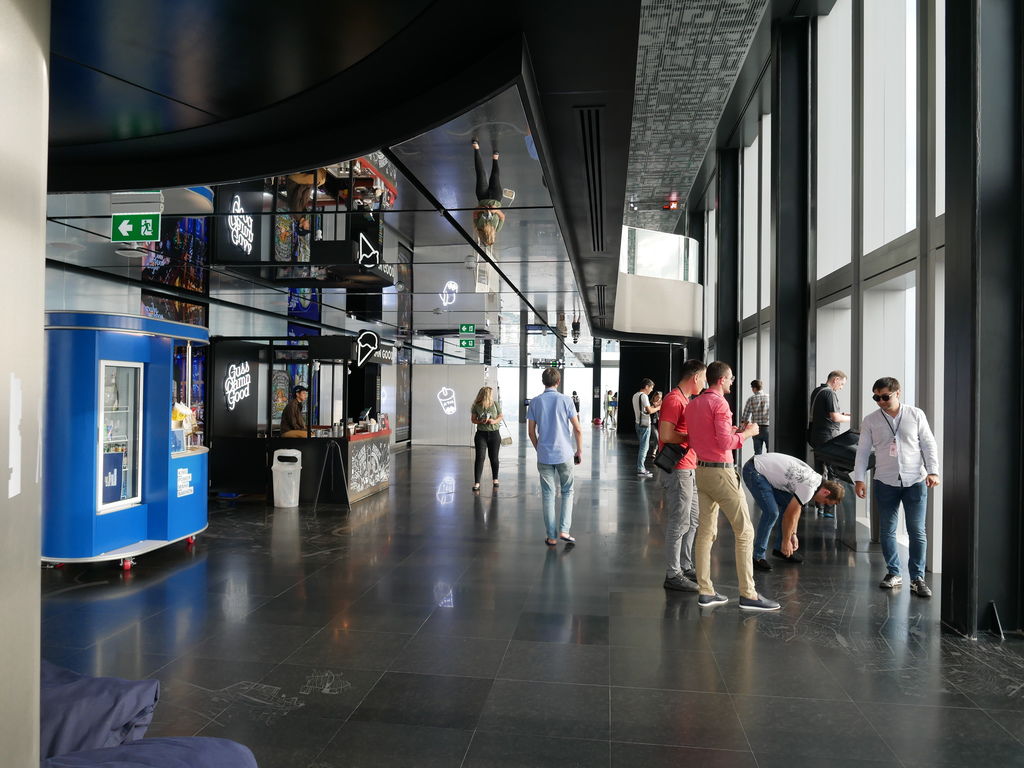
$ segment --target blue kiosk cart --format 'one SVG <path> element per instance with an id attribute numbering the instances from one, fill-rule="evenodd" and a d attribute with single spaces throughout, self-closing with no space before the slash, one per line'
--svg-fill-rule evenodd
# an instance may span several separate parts
<path id="1" fill-rule="evenodd" d="M 127 571 L 137 555 L 183 540 L 190 544 L 207 526 L 207 448 L 202 445 L 205 353 L 208 342 L 207 328 L 139 316 L 62 311 L 46 313 L 47 375 L 45 422 L 42 560 L 54 563 L 116 561 Z"/>

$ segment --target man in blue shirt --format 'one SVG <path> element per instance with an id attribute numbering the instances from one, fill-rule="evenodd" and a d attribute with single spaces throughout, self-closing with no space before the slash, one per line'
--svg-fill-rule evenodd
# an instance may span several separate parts
<path id="1" fill-rule="evenodd" d="M 546 390 L 540 395 L 531 399 L 527 412 L 529 437 L 536 451 L 542 495 L 542 505 L 546 534 L 545 544 L 555 546 L 560 538 L 569 546 L 576 541 L 570 534 L 574 485 L 573 463 L 580 463 L 582 455 L 582 430 L 571 398 L 557 391 L 561 373 L 555 368 L 546 368 L 541 375 Z M 555 519 L 555 487 L 557 481 L 561 489 L 560 521 Z"/>

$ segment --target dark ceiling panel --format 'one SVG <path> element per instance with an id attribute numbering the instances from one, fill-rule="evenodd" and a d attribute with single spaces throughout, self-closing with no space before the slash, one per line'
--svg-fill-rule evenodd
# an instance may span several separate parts
<path id="1" fill-rule="evenodd" d="M 149 92 L 130 84 L 54 56 L 51 60 L 50 129 L 49 139 L 51 147 L 90 141 L 94 142 L 130 139 L 192 128 L 214 122 L 216 117 Z"/>
<path id="2" fill-rule="evenodd" d="M 386 3 L 340 3 L 290 4 L 265 0 L 254 2 L 212 2 L 208 0 L 53 0 L 51 53 L 132 83 L 140 87 L 225 118 L 243 115 L 277 102 L 323 82 L 367 57 L 415 20 L 431 4 L 430 0 L 390 0 Z"/>

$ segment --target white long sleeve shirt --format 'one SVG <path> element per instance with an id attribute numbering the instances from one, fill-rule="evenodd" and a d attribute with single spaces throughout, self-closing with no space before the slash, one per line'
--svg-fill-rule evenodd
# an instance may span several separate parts
<path id="1" fill-rule="evenodd" d="M 894 420 L 880 408 L 866 416 L 861 423 L 853 478 L 856 483 L 864 481 L 870 454 L 873 449 L 875 456 L 874 479 L 892 487 L 909 486 L 921 482 L 929 474 L 939 474 L 939 463 L 936 443 L 923 410 L 902 403 L 900 409 Z M 895 457 L 891 447 L 895 446 Z"/>

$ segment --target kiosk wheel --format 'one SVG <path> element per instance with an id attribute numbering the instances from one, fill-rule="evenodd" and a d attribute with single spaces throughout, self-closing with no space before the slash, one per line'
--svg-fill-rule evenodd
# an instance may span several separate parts
<path id="1" fill-rule="evenodd" d="M 124 572 L 130 571 L 135 564 L 135 558 L 124 558 L 119 561 L 119 568 Z"/>
<path id="2" fill-rule="evenodd" d="M 190 548 L 194 546 L 196 541 L 196 535 L 191 535 L 185 538 L 185 543 L 186 541 L 186 546 Z"/>

